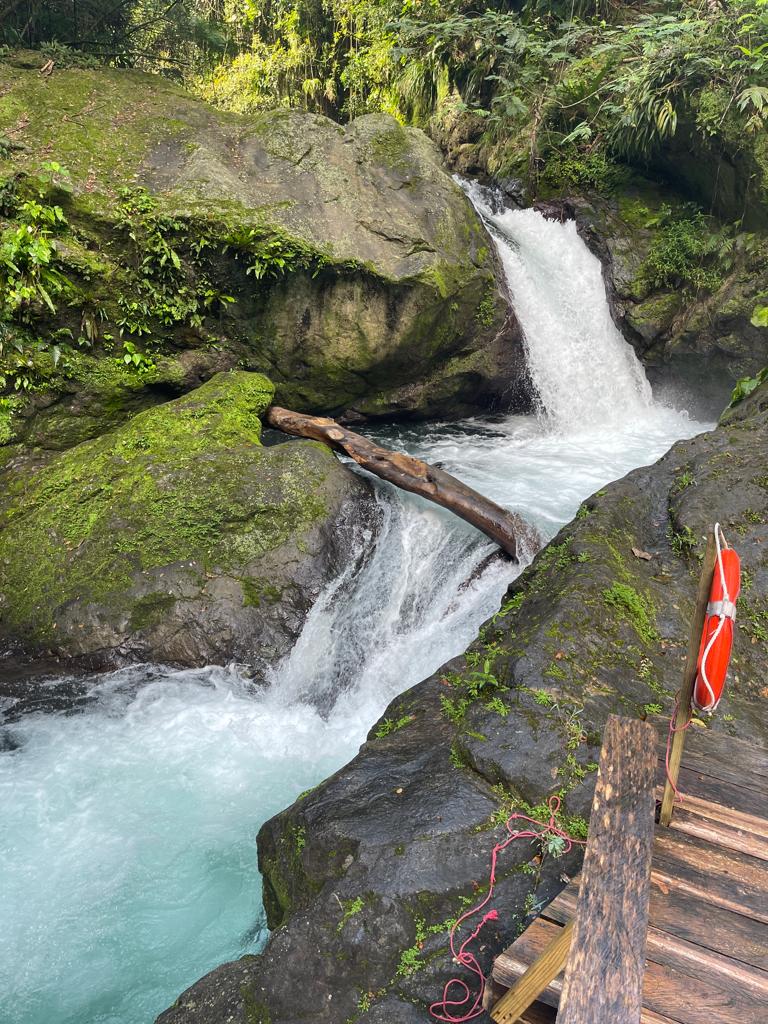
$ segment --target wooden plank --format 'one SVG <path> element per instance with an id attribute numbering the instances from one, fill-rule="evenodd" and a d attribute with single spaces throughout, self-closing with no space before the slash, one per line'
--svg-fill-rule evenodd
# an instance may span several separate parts
<path id="1" fill-rule="evenodd" d="M 740 821 L 731 815 L 723 813 L 726 809 L 719 809 L 714 805 L 693 806 L 693 801 L 686 801 L 683 805 L 678 805 L 670 827 L 676 831 L 695 836 L 716 847 L 721 847 L 742 853 L 762 861 L 768 861 L 768 836 L 756 834 L 747 827 L 739 827 Z"/>
<path id="2" fill-rule="evenodd" d="M 684 759 L 685 763 L 694 769 L 701 770 L 724 781 L 734 781 L 738 784 L 742 783 L 760 788 L 760 779 L 768 785 L 768 748 L 763 744 L 749 742 L 713 729 L 694 728 L 688 730 Z"/>
<path id="3" fill-rule="evenodd" d="M 553 940 L 561 926 L 540 916 L 507 951 L 498 958 L 494 966 L 494 978 L 498 984 L 513 984 L 527 968 Z M 640 1024 L 679 1024 L 679 1019 L 665 1012 L 644 1006 L 641 1012 Z M 556 978 L 539 996 L 540 1002 L 554 1009 L 558 1007 L 562 988 L 562 978 Z M 664 968 L 657 968 L 658 977 L 654 981 L 652 997 L 655 1003 L 661 1003 L 661 994 L 673 987 L 669 971 Z M 690 978 L 684 987 L 687 992 L 691 983 Z M 746 1019 L 741 1024 L 753 1024 L 752 1020 Z M 710 1018 L 705 1024 L 715 1024 Z"/>
<path id="4" fill-rule="evenodd" d="M 652 875 L 649 910 L 649 925 L 647 941 L 647 956 L 653 958 L 653 948 L 665 948 L 669 934 L 692 944 L 724 955 L 736 961 L 768 972 L 768 926 L 734 912 L 711 906 L 706 900 L 696 898 L 678 889 L 673 881 L 662 888 L 654 884 Z M 547 916 L 563 924 L 575 915 L 579 887 L 572 883 L 547 907 Z"/>
<path id="5" fill-rule="evenodd" d="M 648 960 L 645 971 L 643 999 L 645 1009 L 668 1017 L 680 1024 L 763 1024 L 767 1020 L 765 1004 L 739 992 L 737 988 L 729 989 L 721 987 L 709 978 L 697 979 L 668 965 L 662 965 Z"/>
<path id="6" fill-rule="evenodd" d="M 768 819 L 768 785 L 761 780 L 756 781 L 756 789 L 720 779 L 689 767 L 686 750 L 679 774 L 677 785 L 683 796 L 683 802 L 677 806 L 685 806 L 686 801 L 692 797 L 701 800 L 712 802 L 759 818 L 764 820 Z M 657 770 L 657 799 L 661 799 L 659 790 L 664 788 L 666 780 L 663 758 L 659 758 Z"/>
<path id="7" fill-rule="evenodd" d="M 491 1012 L 491 1018 L 499 1024 L 515 1024 L 521 1015 L 537 998 L 541 992 L 549 986 L 553 979 L 563 971 L 569 953 L 574 925 L 572 921 L 561 928 L 555 938 L 502 998 L 496 1003 Z"/>
<path id="8" fill-rule="evenodd" d="M 764 743 L 747 741 L 722 732 L 715 728 L 703 728 L 694 724 L 687 732 L 683 758 L 683 764 L 712 778 L 761 790 L 768 781 L 768 748 Z M 667 736 L 665 728 L 663 737 L 657 745 L 659 760 L 664 763 Z"/>
<path id="9" fill-rule="evenodd" d="M 739 830 L 749 834 L 755 838 L 768 839 L 768 820 L 753 813 L 724 805 L 711 800 L 704 799 L 691 795 L 685 802 L 686 809 L 689 813 L 704 817 L 735 830 Z"/>
<path id="10" fill-rule="evenodd" d="M 706 610 L 713 577 L 716 555 L 716 547 L 714 534 L 710 532 L 707 540 L 691 626 L 686 661 L 681 688 L 679 694 L 674 723 L 676 729 L 671 742 L 668 765 L 668 778 L 665 785 L 660 814 L 660 823 L 665 826 L 669 825 L 674 810 L 675 798 L 674 786 L 677 782 L 686 734 L 684 727 L 690 718 L 692 697 L 695 681 L 700 641 L 706 616 Z"/>
<path id="11" fill-rule="evenodd" d="M 565 975 L 558 1024 L 636 1024 L 640 1019 L 645 938 L 647 923 L 654 812 L 655 731 L 649 723 L 610 716 L 605 729 L 593 803 L 573 940 Z"/>
<path id="12" fill-rule="evenodd" d="M 516 942 L 496 959 L 493 969 L 493 978 L 500 985 L 510 989 L 528 968 L 541 956 L 562 930 L 562 926 L 539 916 L 516 941 Z M 562 985 L 562 977 L 556 978 L 537 996 L 539 1000 L 554 1008 L 558 1008 Z"/>
<path id="13" fill-rule="evenodd" d="M 647 956 L 648 960 L 682 972 L 700 982 L 712 983 L 717 988 L 737 995 L 739 1003 L 744 999 L 748 1006 L 751 1002 L 768 1007 L 768 972 L 759 969 L 734 960 L 714 950 L 701 947 L 669 933 L 649 929 Z"/>
<path id="14" fill-rule="evenodd" d="M 712 846 L 698 838 L 673 830 L 657 827 L 652 864 L 652 882 L 657 885 L 675 885 L 678 890 L 704 900 L 711 905 L 735 912 L 768 924 L 768 864 L 737 851 Z"/>

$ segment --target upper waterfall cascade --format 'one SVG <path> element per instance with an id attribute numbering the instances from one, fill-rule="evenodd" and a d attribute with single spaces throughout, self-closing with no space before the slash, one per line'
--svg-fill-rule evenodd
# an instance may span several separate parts
<path id="1" fill-rule="evenodd" d="M 654 402 L 642 365 L 613 322 L 606 295 L 601 264 L 579 236 L 575 222 L 549 220 L 534 209 L 505 209 L 491 190 L 475 183 L 461 182 L 469 198 L 494 237 L 512 297 L 514 309 L 523 328 L 529 372 L 546 415 L 556 427 L 578 429 L 647 414 Z"/>

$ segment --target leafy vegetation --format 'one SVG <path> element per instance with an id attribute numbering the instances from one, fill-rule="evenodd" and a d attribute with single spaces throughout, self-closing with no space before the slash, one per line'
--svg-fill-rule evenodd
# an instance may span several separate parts
<path id="1" fill-rule="evenodd" d="M 364 909 L 365 903 L 364 899 L 359 896 L 353 899 L 339 901 L 343 910 L 343 914 L 337 926 L 337 930 L 341 932 L 348 920 L 359 913 Z"/>
<path id="2" fill-rule="evenodd" d="M 622 161 L 647 161 L 682 130 L 695 132 L 703 140 L 722 137 L 737 147 L 765 130 L 768 113 L 768 6 L 764 0 L 735 0 L 731 3 L 668 2 L 655 5 L 578 0 L 548 4 L 533 0 L 518 6 L 499 0 L 478 7 L 463 0 L 285 0 L 265 6 L 250 0 L 195 0 L 182 4 L 156 0 L 132 0 L 106 8 L 98 1 L 15 0 L 3 18 L 0 43 L 41 47 L 61 64 L 96 58 L 112 63 L 158 69 L 184 79 L 214 102 L 240 111 L 286 106 L 319 111 L 342 121 L 369 111 L 387 110 L 406 122 L 421 124 L 448 105 L 453 115 L 470 117 L 481 128 L 490 170 L 524 172 L 531 178 L 608 190 L 616 183 Z M 686 250 L 699 234 L 695 222 L 670 230 L 669 245 Z M 670 271 L 660 250 L 658 272 Z"/>
<path id="3" fill-rule="evenodd" d="M 768 368 L 767 366 L 754 377 L 745 377 L 737 381 L 731 397 L 729 408 L 733 408 L 746 398 L 762 384 L 768 379 Z"/>
<path id="4" fill-rule="evenodd" d="M 604 590 L 603 595 L 606 604 L 618 611 L 620 615 L 628 621 L 637 634 L 640 640 L 649 645 L 658 642 L 659 636 L 655 626 L 655 611 L 648 599 L 643 597 L 630 585 L 623 583 L 616 582 L 611 587 Z"/>
<path id="5" fill-rule="evenodd" d="M 234 220 L 209 221 L 188 216 L 182 218 L 161 212 L 156 199 L 145 189 L 135 186 L 118 189 L 116 222 L 107 239 L 97 236 L 82 222 L 66 169 L 50 160 L 28 175 L 19 171 L 0 183 L 0 393 L 41 390 L 76 370 L 81 349 L 91 350 L 136 379 L 156 371 L 158 355 L 175 351 L 177 331 L 194 332 L 203 343 L 215 346 L 220 338 L 222 311 L 235 300 L 221 283 L 240 280 L 242 272 L 233 268 L 238 262 L 263 290 L 274 280 L 299 271 L 315 276 L 330 264 L 332 256 L 276 228 L 246 226 Z M 354 272 L 358 266 L 338 261 L 333 268 L 339 273 Z"/>
<path id="6" fill-rule="evenodd" d="M 378 726 L 374 734 L 378 738 L 383 738 L 403 728 L 413 722 L 415 715 L 407 713 L 395 719 L 385 718 Z"/>
<path id="7" fill-rule="evenodd" d="M 45 353 L 55 368 L 63 354 L 58 337 L 41 338 L 36 329 L 39 318 L 56 313 L 56 303 L 71 290 L 71 283 L 62 268 L 57 239 L 67 228 L 67 220 L 61 206 L 47 201 L 45 194 L 45 177 L 63 171 L 57 163 L 43 164 L 40 183 L 23 194 L 16 179 L 5 182 L 0 188 L 0 389 L 29 390 L 34 386 L 34 357 Z"/>

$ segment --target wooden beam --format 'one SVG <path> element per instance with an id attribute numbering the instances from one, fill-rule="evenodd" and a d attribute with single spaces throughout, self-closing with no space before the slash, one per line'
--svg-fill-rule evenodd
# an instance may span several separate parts
<path id="1" fill-rule="evenodd" d="M 266 413 L 266 422 L 272 427 L 293 435 L 318 440 L 346 454 L 366 470 L 399 487 L 417 494 L 453 512 L 486 534 L 516 561 L 532 556 L 542 544 L 537 531 L 519 516 L 504 509 L 446 472 L 411 456 L 386 449 L 324 417 L 313 417 L 273 406 Z"/>
<path id="2" fill-rule="evenodd" d="M 669 826 L 671 820 L 675 801 L 675 787 L 677 783 L 685 739 L 685 727 L 691 716 L 691 703 L 697 670 L 698 657 L 701 639 L 712 582 L 716 558 L 716 547 L 714 534 L 710 533 L 708 537 L 701 572 L 689 639 L 686 663 L 674 721 L 675 732 L 672 738 L 670 749 L 668 771 L 669 777 L 666 781 L 660 814 L 660 824 Z"/>
<path id="3" fill-rule="evenodd" d="M 568 957 L 574 925 L 571 920 L 560 932 L 544 951 L 542 955 L 534 962 L 493 1008 L 491 1018 L 499 1024 L 514 1024 L 564 968 Z"/>
<path id="4" fill-rule="evenodd" d="M 568 960 L 557 1024 L 639 1024 L 641 1018 L 651 859 L 654 828 L 655 731 L 649 723 L 610 716 L 606 726 L 597 779 L 571 951 Z"/>

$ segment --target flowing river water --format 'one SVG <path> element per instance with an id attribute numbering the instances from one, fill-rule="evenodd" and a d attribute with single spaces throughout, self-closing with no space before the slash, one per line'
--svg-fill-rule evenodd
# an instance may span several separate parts
<path id="1" fill-rule="evenodd" d="M 493 613 L 516 570 L 501 559 L 487 559 L 495 547 L 467 525 L 413 497 L 376 485 L 384 522 L 371 556 L 358 572 L 345 571 L 319 598 L 292 653 L 260 687 L 235 667 L 176 671 L 142 665 L 95 678 L 78 710 L 30 713 L 0 729 L 0 1019 L 7 1024 L 147 1024 L 187 986 L 216 964 L 259 948 L 265 938 L 254 838 L 262 822 L 351 758 L 390 700 L 467 647 L 483 620 Z M 654 399 L 641 366 L 611 321 L 599 264 L 570 224 L 547 221 L 534 211 L 497 211 L 493 195 L 474 185 L 464 187 L 494 236 L 525 335 L 531 378 L 542 402 L 540 415 L 378 429 L 379 439 L 441 465 L 484 493 L 533 521 L 547 539 L 572 517 L 583 499 L 606 483 L 660 457 L 674 441 L 709 427 Z"/>

